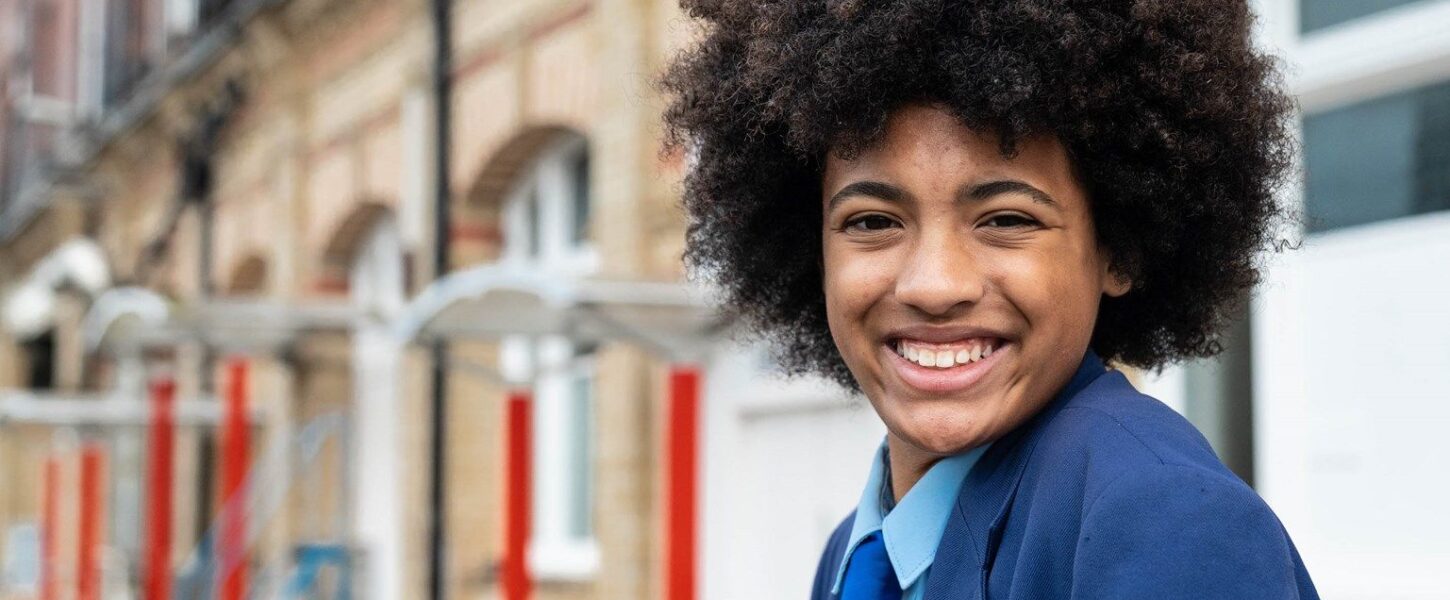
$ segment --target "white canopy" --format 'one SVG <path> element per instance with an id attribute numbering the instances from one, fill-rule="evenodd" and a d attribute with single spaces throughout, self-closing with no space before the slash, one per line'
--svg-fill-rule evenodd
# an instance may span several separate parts
<path id="1" fill-rule="evenodd" d="M 703 291 L 680 283 L 565 278 L 506 264 L 494 264 L 456 272 L 437 281 L 406 306 L 395 322 L 395 333 L 403 342 L 470 339 L 495 339 L 509 335 L 562 335 L 581 342 L 630 341 L 664 355 L 677 358 L 695 354 L 724 325 L 705 300 Z"/>
<path id="2" fill-rule="evenodd" d="M 36 264 L 18 285 L 10 290 L 4 302 L 3 315 L 6 327 L 21 339 L 37 336 L 53 324 L 57 290 L 69 286 L 93 296 L 110 285 L 110 271 L 104 253 L 94 241 L 84 238 L 76 238 L 63 243 Z"/>
<path id="3" fill-rule="evenodd" d="M 94 302 L 82 325 L 87 350 L 122 353 L 192 341 L 201 342 L 222 350 L 274 350 L 292 341 L 299 335 L 309 331 L 349 329 L 360 316 L 359 310 L 346 303 L 291 304 L 263 299 L 219 299 L 177 306 L 149 289 L 131 287 L 108 290 Z"/>
<path id="4" fill-rule="evenodd" d="M 148 402 L 125 398 L 112 394 L 58 394 L 24 390 L 0 391 L 0 426 L 16 424 L 62 426 L 79 426 L 110 427 L 125 426 L 142 427 L 150 422 L 152 408 Z M 180 426 L 212 426 L 221 422 L 223 406 L 218 401 L 202 399 L 177 400 L 175 408 L 175 423 Z M 260 422 L 261 414 L 254 408 L 248 415 L 249 421 Z"/>

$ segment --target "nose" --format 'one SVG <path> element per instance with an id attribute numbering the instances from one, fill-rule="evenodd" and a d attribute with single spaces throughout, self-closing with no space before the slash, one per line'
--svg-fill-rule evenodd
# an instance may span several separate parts
<path id="1" fill-rule="evenodd" d="M 949 317 L 980 301 L 986 289 L 985 277 L 979 257 L 975 256 L 967 234 L 957 231 L 955 227 L 940 227 L 923 230 L 897 276 L 894 296 L 899 302 L 911 306 L 928 315 L 936 317 Z"/>

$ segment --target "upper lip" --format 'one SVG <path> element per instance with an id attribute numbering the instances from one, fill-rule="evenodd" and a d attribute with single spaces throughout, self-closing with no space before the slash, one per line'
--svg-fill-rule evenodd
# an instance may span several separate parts
<path id="1" fill-rule="evenodd" d="M 968 325 L 951 325 L 953 326 L 917 324 L 894 329 L 887 332 L 887 339 L 892 341 L 902 339 L 907 339 L 929 343 L 947 343 L 966 339 L 979 338 L 1007 338 L 1006 334 L 987 327 Z"/>

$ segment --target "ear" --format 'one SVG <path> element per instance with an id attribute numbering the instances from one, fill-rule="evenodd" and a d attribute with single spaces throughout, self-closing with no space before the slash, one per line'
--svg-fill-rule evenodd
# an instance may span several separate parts
<path id="1" fill-rule="evenodd" d="M 1104 295 L 1115 298 L 1123 296 L 1131 290 L 1133 283 L 1132 279 L 1116 266 L 1111 251 L 1100 242 L 1097 247 L 1097 258 L 1099 265 L 1099 271 L 1100 287 Z"/>
<path id="2" fill-rule="evenodd" d="M 1121 297 L 1131 290 L 1132 286 L 1132 280 L 1128 277 L 1110 266 L 1103 270 L 1102 283 L 1102 287 L 1103 293 L 1110 297 Z"/>

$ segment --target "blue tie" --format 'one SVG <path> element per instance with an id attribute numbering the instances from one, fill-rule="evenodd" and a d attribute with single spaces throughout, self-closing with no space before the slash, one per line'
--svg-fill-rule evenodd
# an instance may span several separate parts
<path id="1" fill-rule="evenodd" d="M 902 596 L 900 586 L 883 543 L 881 532 L 877 531 L 867 536 L 852 552 L 844 576 L 840 600 L 899 600 Z"/>

